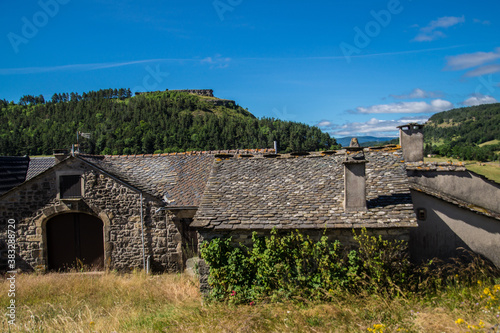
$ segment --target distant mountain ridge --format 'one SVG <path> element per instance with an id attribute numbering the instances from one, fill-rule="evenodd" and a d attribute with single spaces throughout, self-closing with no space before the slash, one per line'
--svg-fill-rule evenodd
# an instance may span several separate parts
<path id="1" fill-rule="evenodd" d="M 368 143 L 375 142 L 379 143 L 389 141 L 395 139 L 397 139 L 397 137 L 384 137 L 364 136 L 358 136 L 357 138 L 359 143 L 362 145 Z M 343 146 L 344 147 L 349 146 L 351 140 L 354 136 L 350 137 L 348 137 L 336 138 L 337 143 Z"/>

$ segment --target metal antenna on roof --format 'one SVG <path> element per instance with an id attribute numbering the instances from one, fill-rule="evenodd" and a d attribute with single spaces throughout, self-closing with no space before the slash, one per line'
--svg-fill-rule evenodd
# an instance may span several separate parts
<path id="1" fill-rule="evenodd" d="M 76 133 L 77 138 L 76 149 L 78 154 L 80 154 L 80 147 L 79 138 L 80 136 L 84 138 L 89 139 L 91 138 L 91 133 L 86 133 L 78 131 Z"/>

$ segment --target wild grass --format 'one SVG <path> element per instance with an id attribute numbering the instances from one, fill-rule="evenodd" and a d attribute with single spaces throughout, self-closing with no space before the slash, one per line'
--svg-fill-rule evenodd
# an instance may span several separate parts
<path id="1" fill-rule="evenodd" d="M 496 182 L 496 183 L 500 183 L 500 162 L 491 162 L 489 163 L 474 163 L 466 166 L 467 168 L 468 169 L 479 174 L 483 175 L 489 179 L 490 179 Z"/>
<path id="2" fill-rule="evenodd" d="M 364 293 L 353 295 L 337 290 L 331 301 L 320 303 L 297 299 L 280 303 L 273 303 L 263 300 L 253 305 L 237 305 L 215 302 L 206 304 L 199 293 L 197 280 L 182 274 L 146 275 L 138 272 L 124 275 L 114 273 L 98 274 L 18 274 L 16 280 L 16 326 L 9 326 L 4 315 L 0 321 L 0 331 L 5 332 L 229 332 L 368 332 L 368 330 L 383 332 L 465 332 L 471 330 L 454 322 L 460 318 L 469 323 L 478 323 L 481 319 L 487 328 L 499 323 L 500 310 L 486 309 L 485 288 L 493 289 L 493 284 L 489 282 L 476 283 L 470 287 L 462 287 L 458 280 L 456 285 L 450 285 L 440 291 L 422 296 L 407 294 L 394 298 L 386 298 L 380 295 Z M 9 302 L 7 280 L 0 281 L 0 305 L 4 310 Z"/>

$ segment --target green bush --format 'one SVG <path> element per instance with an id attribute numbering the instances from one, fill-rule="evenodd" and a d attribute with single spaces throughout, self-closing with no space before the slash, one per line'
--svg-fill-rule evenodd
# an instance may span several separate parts
<path id="1" fill-rule="evenodd" d="M 210 299 L 235 303 L 248 303 L 265 299 L 276 301 L 288 299 L 311 300 L 328 300 L 342 293 L 364 294 L 375 293 L 390 297 L 408 293 L 415 293 L 431 297 L 445 288 L 475 285 L 479 281 L 493 281 L 494 276 L 499 276 L 499 271 L 493 264 L 471 252 L 465 252 L 461 257 L 445 262 L 435 259 L 417 266 L 412 265 L 409 260 L 407 242 L 399 240 L 387 240 L 379 236 L 370 235 L 364 228 L 358 233 L 353 230 L 353 238 L 356 244 L 355 248 L 346 248 L 337 240 L 332 242 L 325 236 L 316 242 L 297 231 L 278 236 L 278 230 L 273 229 L 268 237 L 260 237 L 254 232 L 252 236 L 252 248 L 241 245 L 233 247 L 231 238 L 217 238 L 202 244 L 201 255 L 210 267 L 208 282 L 211 286 Z"/>
<path id="2" fill-rule="evenodd" d="M 360 268 L 357 273 L 363 282 L 365 290 L 381 292 L 386 292 L 390 294 L 397 293 L 408 287 L 412 266 L 409 259 L 408 246 L 407 242 L 400 240 L 386 240 L 380 236 L 369 236 L 364 228 L 359 235 L 354 232 L 354 239 L 359 246 L 356 260 L 359 261 Z"/>
<path id="3" fill-rule="evenodd" d="M 330 242 L 325 235 L 317 243 L 298 231 L 279 236 L 277 230 L 273 229 L 268 237 L 260 237 L 254 232 L 252 236 L 253 244 L 251 250 L 243 246 L 231 246 L 231 238 L 215 239 L 202 245 L 201 252 L 202 257 L 210 266 L 209 284 L 213 287 L 210 296 L 214 300 L 229 300 L 236 303 L 251 301 L 266 297 L 277 300 L 294 298 L 317 299 L 328 299 L 338 292 L 356 292 L 368 290 L 379 292 L 397 293 L 406 284 L 410 265 L 407 255 L 407 247 L 405 242 L 384 240 L 380 237 L 369 236 L 366 230 L 362 229 L 359 235 L 354 232 L 354 238 L 358 245 L 357 249 L 346 249 L 337 241 Z"/>

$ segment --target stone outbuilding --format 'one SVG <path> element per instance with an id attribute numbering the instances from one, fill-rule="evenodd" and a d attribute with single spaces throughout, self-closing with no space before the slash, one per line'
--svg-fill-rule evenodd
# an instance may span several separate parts
<path id="1" fill-rule="evenodd" d="M 284 230 L 299 229 L 318 236 L 324 233 L 348 243 L 352 236 L 352 228 L 366 227 L 375 233 L 409 240 L 409 228 L 416 226 L 410 193 L 401 151 L 395 147 L 373 150 L 353 147 L 347 151 L 288 154 L 280 156 L 271 151 L 246 151 L 206 152 L 172 155 L 110 156 L 69 155 L 59 152 L 53 157 L 24 160 L 25 180 L 0 196 L 0 212 L 2 219 L 2 233 L 6 232 L 7 221 L 12 218 L 15 222 L 19 269 L 40 271 L 59 270 L 84 264 L 99 269 L 125 270 L 146 267 L 159 271 L 180 271 L 184 269 L 186 259 L 197 255 L 199 241 L 229 234 L 237 234 L 237 240 L 248 240 L 252 231 L 267 232 L 273 228 Z"/>
<path id="2" fill-rule="evenodd" d="M 17 261 L 18 268 L 28 271 L 60 270 L 75 266 L 84 265 L 99 269 L 111 269 L 124 270 L 146 267 L 161 271 L 182 271 L 186 256 L 197 251 L 197 235 L 188 227 L 200 202 L 215 157 L 211 154 L 197 155 L 154 156 L 150 155 L 113 157 L 76 155 L 51 157 L 33 163 L 33 169 L 29 168 L 26 173 L 29 179 L 0 196 L 0 207 L 3 257 L 5 258 L 7 222 L 13 219 L 16 233 Z"/>
<path id="3" fill-rule="evenodd" d="M 185 269 L 187 259 L 197 256 L 200 242 L 217 237 L 232 236 L 234 241 L 249 244 L 253 232 L 265 234 L 275 227 L 279 232 L 298 230 L 316 239 L 325 234 L 332 240 L 338 239 L 345 245 L 353 244 L 352 229 L 366 228 L 370 234 L 410 241 L 410 254 L 416 262 L 438 256 L 444 259 L 454 256 L 459 246 L 478 252 L 500 266 L 499 250 L 500 238 L 500 186 L 457 165 L 445 163 L 435 164 L 418 161 L 423 154 L 422 125 L 410 124 L 400 129 L 402 147 L 393 145 L 376 148 L 363 148 L 355 144 L 342 150 L 325 152 L 301 152 L 279 155 L 272 150 L 246 150 L 127 156 L 94 156 L 57 151 L 53 157 L 1 157 L 0 164 L 0 270 L 6 270 L 8 229 L 15 226 L 17 267 L 26 271 L 54 271 L 83 266 L 115 270 L 145 269 L 155 271 L 179 272 Z"/>

